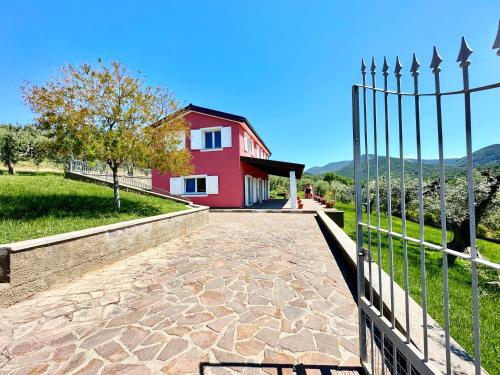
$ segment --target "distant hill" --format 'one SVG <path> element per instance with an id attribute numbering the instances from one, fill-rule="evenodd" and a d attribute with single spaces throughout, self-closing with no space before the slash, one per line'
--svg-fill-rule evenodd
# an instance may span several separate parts
<path id="1" fill-rule="evenodd" d="M 500 144 L 495 144 L 483 148 L 474 152 L 473 155 L 474 166 L 493 166 L 500 167 Z M 333 172 L 346 177 L 353 178 L 354 172 L 353 160 L 346 160 L 337 162 L 329 163 L 322 167 L 314 167 L 305 171 L 305 173 L 314 174 L 323 174 L 327 172 Z M 448 174 L 463 173 L 466 163 L 466 157 L 461 158 L 452 158 L 444 159 L 445 164 Z M 434 177 L 439 175 L 439 159 L 423 159 L 423 172 L 425 177 Z M 417 159 L 405 159 L 405 175 L 416 177 L 418 173 L 418 168 Z M 399 158 L 391 157 L 391 175 L 395 175 L 399 176 L 400 172 Z M 386 160 L 385 156 L 379 156 L 379 175 L 386 175 Z M 373 172 L 375 169 L 375 158 L 373 154 L 369 154 L 369 161 L 370 173 L 373 177 Z M 365 156 L 362 154 L 362 173 L 365 174 L 366 170 Z"/>
<path id="2" fill-rule="evenodd" d="M 320 167 L 316 166 L 308 169 L 304 172 L 306 173 L 311 174 L 324 174 L 328 172 L 334 172 L 348 165 L 353 161 L 350 160 L 346 160 L 342 161 L 332 162 Z"/>
<path id="3" fill-rule="evenodd" d="M 473 153 L 473 160 L 474 166 L 500 166 L 500 144 L 492 144 L 494 145 L 487 146 L 478 150 Z M 456 166 L 465 167 L 466 165 L 466 156 L 456 160 Z"/>

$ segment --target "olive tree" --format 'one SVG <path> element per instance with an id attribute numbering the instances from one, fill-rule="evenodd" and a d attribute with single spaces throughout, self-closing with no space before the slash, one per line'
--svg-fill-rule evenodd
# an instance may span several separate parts
<path id="1" fill-rule="evenodd" d="M 15 164 L 22 160 L 26 160 L 32 156 L 35 151 L 34 138 L 28 128 L 18 125 L 7 124 L 5 125 L 0 125 L 0 159 L 7 168 L 9 174 L 15 174 Z"/>
<path id="2" fill-rule="evenodd" d="M 100 61 L 96 66 L 86 64 L 64 66 L 56 77 L 43 85 L 23 84 L 22 91 L 24 100 L 37 116 L 36 121 L 38 127 L 45 130 L 51 139 L 51 152 L 67 158 L 74 157 L 90 161 L 99 160 L 105 162 L 111 170 L 113 175 L 114 199 L 116 208 L 120 208 L 118 169 L 123 165 L 132 165 L 157 169 L 161 172 L 170 172 L 174 174 L 190 174 L 192 169 L 190 152 L 180 147 L 187 132 L 187 125 L 182 116 L 178 116 L 178 106 L 173 93 L 160 87 L 153 87 L 146 84 L 145 79 L 140 73 L 132 74 L 119 62 L 113 61 L 108 66 Z"/>
<path id="3" fill-rule="evenodd" d="M 350 203 L 354 201 L 354 186 L 352 185 L 345 184 L 341 182 L 333 179 L 330 183 L 330 190 L 332 193 L 335 200 L 345 203 Z"/>
<path id="4" fill-rule="evenodd" d="M 461 252 L 465 252 L 471 245 L 470 230 L 470 219 L 468 207 L 467 179 L 462 176 L 446 183 L 446 215 L 447 225 L 453 234 L 452 240 L 447 244 L 448 248 Z M 474 187 L 475 203 L 474 207 L 476 223 L 476 227 L 487 215 L 489 211 L 493 209 L 500 186 L 500 175 L 496 175 L 488 171 L 483 171 L 474 173 Z M 439 181 L 434 181 L 426 186 L 425 193 L 428 209 L 438 213 L 440 212 L 439 197 L 439 190 L 440 186 Z"/>

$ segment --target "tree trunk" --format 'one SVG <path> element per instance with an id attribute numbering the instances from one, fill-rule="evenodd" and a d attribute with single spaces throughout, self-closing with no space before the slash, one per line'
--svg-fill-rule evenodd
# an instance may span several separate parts
<path id="1" fill-rule="evenodd" d="M 118 169 L 119 168 L 116 167 L 112 168 L 113 176 L 113 182 L 114 196 L 114 200 L 115 206 L 119 211 L 121 207 L 121 204 L 119 194 L 119 186 L 118 173 Z"/>
<path id="2" fill-rule="evenodd" d="M 464 253 L 468 247 L 470 247 L 471 243 L 470 234 L 470 225 L 469 220 L 466 220 L 459 225 L 454 225 L 450 228 L 453 233 L 453 237 L 451 241 L 447 245 L 448 249 L 454 250 L 458 252 Z M 456 256 L 449 255 L 448 258 L 451 264 L 455 264 L 454 263 L 456 259 Z"/>
<path id="3" fill-rule="evenodd" d="M 12 175 L 15 174 L 14 164 L 13 163 L 9 161 L 7 164 L 8 169 L 8 173 Z"/>

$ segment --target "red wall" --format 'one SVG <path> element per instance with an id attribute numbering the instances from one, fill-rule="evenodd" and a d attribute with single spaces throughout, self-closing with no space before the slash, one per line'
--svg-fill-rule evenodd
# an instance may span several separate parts
<path id="1" fill-rule="evenodd" d="M 205 197 L 193 196 L 187 197 L 195 203 L 212 207 L 240 207 L 244 206 L 244 174 L 251 174 L 252 176 L 267 179 L 267 174 L 248 165 L 240 162 L 240 155 L 251 156 L 244 151 L 243 138 L 243 124 L 228 120 L 194 112 L 191 112 L 186 115 L 186 119 L 191 125 L 191 129 L 196 129 L 220 126 L 231 126 L 232 142 L 232 147 L 223 149 L 222 151 L 211 151 L 191 150 L 193 157 L 193 164 L 195 168 L 193 175 L 199 174 L 218 175 L 219 194 L 210 194 Z M 170 192 L 170 174 L 160 174 L 157 170 L 152 170 L 152 185 L 154 190 L 155 188 Z M 186 148 L 191 149 L 189 137 L 186 141 Z M 247 131 L 252 137 L 254 141 L 258 142 L 257 138 L 249 131 Z"/>

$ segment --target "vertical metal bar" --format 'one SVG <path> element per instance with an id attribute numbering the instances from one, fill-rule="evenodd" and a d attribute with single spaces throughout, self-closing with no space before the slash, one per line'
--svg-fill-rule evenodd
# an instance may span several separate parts
<path id="1" fill-rule="evenodd" d="M 366 184 L 365 182 L 367 220 L 368 228 L 367 232 L 368 250 L 369 285 L 369 294 L 370 306 L 373 306 L 373 295 L 372 272 L 372 261 L 371 238 L 370 218 L 371 214 L 370 195 L 370 189 L 369 158 L 367 116 L 366 84 L 366 65 L 363 59 L 362 61 L 361 72 L 362 72 L 363 92 L 363 112 L 364 134 L 365 153 L 366 171 Z M 372 375 L 374 372 L 375 367 L 374 360 L 374 335 L 373 320 L 370 320 L 370 337 L 371 363 Z"/>
<path id="2" fill-rule="evenodd" d="M 475 201 L 474 194 L 473 167 L 471 132 L 471 110 L 469 86 L 469 80 L 468 67 L 470 64 L 469 57 L 473 52 L 467 44 L 464 37 L 462 37 L 461 48 L 457 59 L 463 71 L 463 87 L 465 91 L 464 95 L 466 140 L 467 158 L 466 164 L 467 174 L 468 205 L 469 217 L 471 263 L 471 268 L 473 303 L 473 328 L 475 361 L 475 373 L 479 375 L 481 372 L 480 347 L 479 307 L 478 296 L 478 285 L 477 264 L 473 261 L 477 258 L 476 241 Z"/>
<path id="3" fill-rule="evenodd" d="M 399 140 L 399 150 L 400 172 L 400 201 L 402 225 L 402 234 L 403 238 L 402 240 L 404 263 L 404 280 L 405 302 L 405 329 L 406 343 L 409 344 L 411 340 L 410 329 L 409 300 L 409 288 L 408 265 L 408 259 L 406 234 L 406 209 L 405 176 L 404 148 L 403 125 L 402 106 L 401 83 L 401 74 L 402 66 L 398 56 L 396 60 L 395 75 L 397 80 L 398 118 Z"/>
<path id="4" fill-rule="evenodd" d="M 361 179 L 360 156 L 360 130 L 359 107 L 359 88 L 353 85 L 352 92 L 353 133 L 354 166 L 355 170 L 355 188 L 356 210 L 357 250 L 357 275 L 358 305 L 361 306 L 360 300 L 365 294 L 364 270 L 363 247 L 363 239 L 362 214 L 362 200 Z M 360 352 L 360 358 L 362 362 L 366 360 L 366 327 L 365 315 L 361 308 L 362 307 L 358 307 L 359 342 Z"/>
<path id="5" fill-rule="evenodd" d="M 423 328 L 424 350 L 424 361 L 428 361 L 428 348 L 427 325 L 427 312 L 426 289 L 425 249 L 423 244 L 424 240 L 424 223 L 423 200 L 423 179 L 422 166 L 421 143 L 420 120 L 420 111 L 418 91 L 418 70 L 420 65 L 414 53 L 411 70 L 414 81 L 415 105 L 416 140 L 417 146 L 418 179 L 419 230 L 421 272 L 422 300 L 422 312 Z"/>
<path id="6" fill-rule="evenodd" d="M 388 94 L 388 66 L 386 58 L 384 57 L 383 73 L 384 79 L 384 108 L 385 130 L 386 156 L 386 175 L 387 197 L 388 231 L 388 245 L 390 269 L 389 271 L 390 275 L 390 286 L 391 324 L 391 328 L 395 328 L 395 313 L 394 290 L 394 274 L 393 253 L 392 230 L 392 191 L 391 187 L 390 148 L 389 123 Z"/>
<path id="7" fill-rule="evenodd" d="M 377 240 L 377 253 L 379 292 L 379 316 L 383 317 L 383 308 L 382 277 L 381 250 L 380 214 L 379 189 L 379 172 L 378 149 L 377 122 L 376 90 L 372 90 L 373 100 L 373 118 L 374 140 L 375 173 L 375 194 L 376 216 Z M 371 70 L 372 80 L 372 87 L 376 89 L 376 81 L 375 77 L 376 73 L 376 66 L 374 58 L 372 58 Z"/>
<path id="8" fill-rule="evenodd" d="M 447 247 L 447 236 L 446 213 L 445 193 L 446 185 L 443 146 L 442 117 L 441 102 L 440 78 L 439 74 L 441 70 L 439 66 L 442 61 L 436 47 L 434 47 L 432 61 L 430 66 L 435 78 L 436 103 L 437 123 L 439 158 L 440 184 L 440 191 L 441 246 L 444 251 Z M 443 300 L 444 306 L 444 316 L 445 346 L 446 354 L 446 364 L 447 374 L 451 374 L 450 336 L 449 298 L 448 283 L 448 258 L 447 254 L 442 252 L 443 272 L 443 290 L 444 296 Z"/>
<path id="9" fill-rule="evenodd" d="M 385 335 L 382 330 L 380 330 L 381 334 L 381 344 L 382 362 L 382 375 L 386 374 L 385 373 Z"/>

